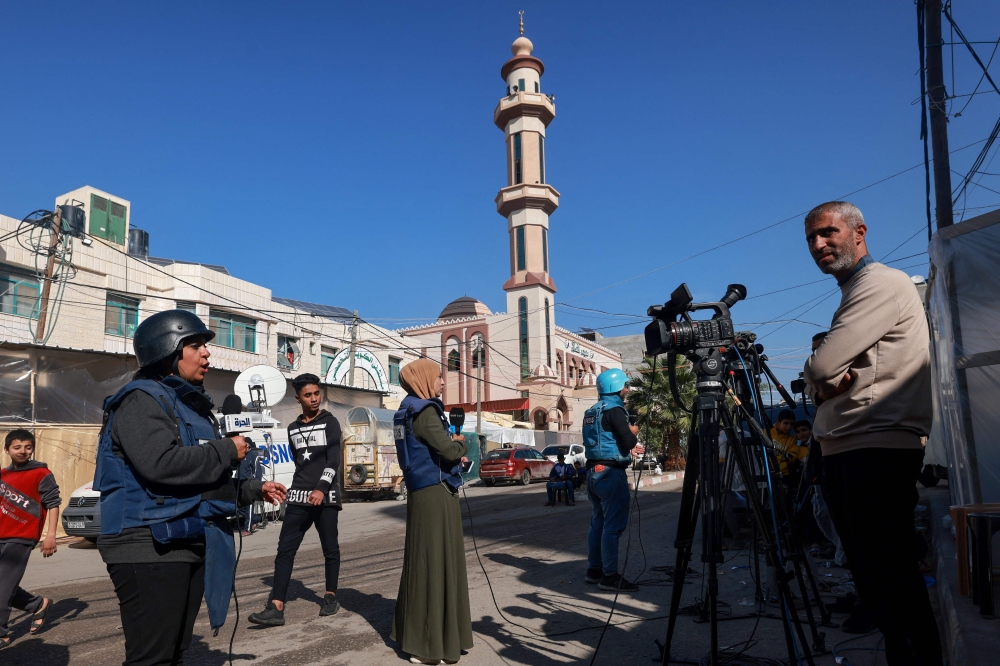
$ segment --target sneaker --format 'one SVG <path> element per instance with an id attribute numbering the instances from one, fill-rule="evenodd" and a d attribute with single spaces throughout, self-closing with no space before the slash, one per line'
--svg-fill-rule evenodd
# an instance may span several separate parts
<path id="1" fill-rule="evenodd" d="M 336 596 L 332 594 L 326 594 L 321 605 L 320 616 L 330 616 L 335 614 L 340 610 L 340 605 L 336 598 Z"/>
<path id="2" fill-rule="evenodd" d="M 591 584 L 595 584 L 600 582 L 603 577 L 603 573 L 601 569 L 590 569 L 588 568 L 585 575 L 585 582 Z"/>
<path id="3" fill-rule="evenodd" d="M 283 626 L 285 623 L 283 610 L 278 610 L 272 601 L 268 603 L 264 611 L 252 614 L 248 617 L 248 621 L 252 623 L 264 626 Z"/>
<path id="4" fill-rule="evenodd" d="M 607 591 L 626 592 L 634 592 L 639 590 L 637 585 L 626 580 L 619 574 L 615 574 L 614 576 L 603 576 L 599 583 L 599 589 Z"/>

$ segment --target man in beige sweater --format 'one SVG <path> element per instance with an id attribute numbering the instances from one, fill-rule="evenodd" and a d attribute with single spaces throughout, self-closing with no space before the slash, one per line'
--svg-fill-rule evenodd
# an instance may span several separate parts
<path id="1" fill-rule="evenodd" d="M 907 275 L 874 261 L 867 251 L 865 222 L 859 209 L 847 202 L 828 202 L 813 209 L 805 218 L 805 232 L 811 255 L 822 272 L 834 275 L 843 294 L 827 335 L 805 364 L 805 379 L 818 407 L 813 430 L 823 452 L 822 491 L 847 556 L 859 596 L 871 610 L 884 637 L 888 664 L 942 664 L 942 652 L 937 627 L 917 561 L 913 511 L 918 498 L 916 483 L 923 459 L 921 440 L 932 426 L 928 328 L 917 290 Z"/>

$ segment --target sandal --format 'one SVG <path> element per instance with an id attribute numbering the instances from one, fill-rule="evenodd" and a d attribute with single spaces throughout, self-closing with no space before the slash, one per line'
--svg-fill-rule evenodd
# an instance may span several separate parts
<path id="1" fill-rule="evenodd" d="M 29 633 L 33 635 L 39 632 L 43 628 L 47 612 L 51 608 L 53 601 L 49 598 L 44 598 L 42 607 L 32 615 L 31 625 Z"/>

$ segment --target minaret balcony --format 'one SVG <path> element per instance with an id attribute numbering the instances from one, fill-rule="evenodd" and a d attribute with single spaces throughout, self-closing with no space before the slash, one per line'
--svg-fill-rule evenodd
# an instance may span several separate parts
<path id="1" fill-rule="evenodd" d="M 559 204 L 559 193 L 549 184 L 526 184 L 522 183 L 501 189 L 495 199 L 498 213 L 506 217 L 512 212 L 528 208 L 542 209 L 546 215 L 551 215 L 557 208 Z"/>
<path id="2" fill-rule="evenodd" d="M 505 129 L 508 123 L 515 118 L 526 116 L 539 118 L 546 127 L 555 118 L 555 104 L 544 94 L 525 91 L 519 91 L 501 99 L 494 111 L 494 122 L 501 130 Z"/>

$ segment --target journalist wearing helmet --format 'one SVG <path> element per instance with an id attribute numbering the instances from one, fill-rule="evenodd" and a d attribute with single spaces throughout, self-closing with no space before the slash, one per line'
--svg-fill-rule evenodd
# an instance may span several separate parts
<path id="1" fill-rule="evenodd" d="M 191 640 L 194 623 L 204 595 L 212 627 L 217 630 L 224 623 L 232 591 L 236 561 L 232 527 L 237 505 L 262 500 L 279 503 L 286 491 L 279 483 L 247 481 L 235 486 L 232 471 L 247 452 L 248 442 L 241 436 L 222 437 L 212 412 L 213 402 L 202 386 L 209 364 L 208 342 L 215 336 L 195 314 L 180 309 L 152 314 L 136 328 L 133 343 L 140 368 L 132 381 L 104 402 L 104 422 L 99 439 L 94 489 L 101 492 L 101 532 L 97 544 L 118 595 L 125 643 L 126 665 L 153 664 L 180 664 Z"/>
<path id="2" fill-rule="evenodd" d="M 593 510 L 588 539 L 588 567 L 585 578 L 587 583 L 597 583 L 602 590 L 632 592 L 638 589 L 635 584 L 624 579 L 618 571 L 619 540 L 628 523 L 629 492 L 626 470 L 632 462 L 630 451 L 637 445 L 637 427 L 630 425 L 624 402 L 629 377 L 620 368 L 603 371 L 597 378 L 599 401 L 584 413 L 583 436 L 588 469 L 587 488 Z"/>

